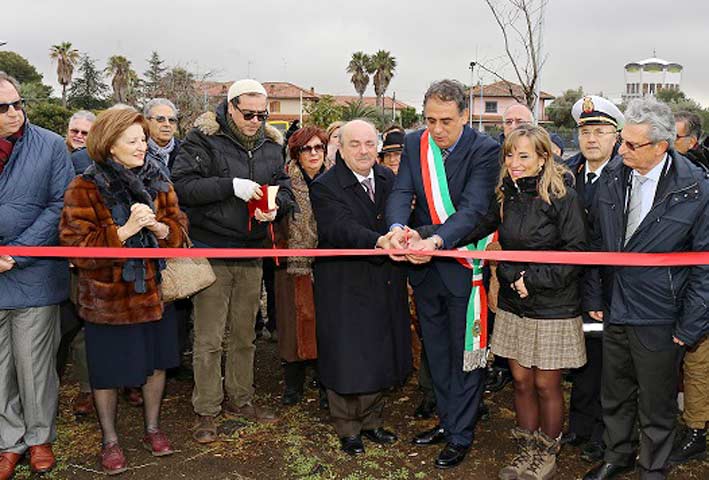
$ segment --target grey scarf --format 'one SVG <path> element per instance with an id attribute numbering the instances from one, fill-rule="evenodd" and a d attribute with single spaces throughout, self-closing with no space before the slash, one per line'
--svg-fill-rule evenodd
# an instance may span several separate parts
<path id="1" fill-rule="evenodd" d="M 165 147 L 160 147 L 152 138 L 148 138 L 148 150 L 151 155 L 162 163 L 167 166 L 169 161 L 169 157 L 172 151 L 174 150 L 176 142 L 174 136 Z"/>

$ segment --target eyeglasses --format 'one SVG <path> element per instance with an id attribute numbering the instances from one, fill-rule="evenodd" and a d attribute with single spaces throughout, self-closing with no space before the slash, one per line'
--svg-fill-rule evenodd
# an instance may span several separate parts
<path id="1" fill-rule="evenodd" d="M 691 134 L 683 135 L 676 134 L 676 140 L 678 141 L 684 138 L 688 138 L 692 136 Z"/>
<path id="2" fill-rule="evenodd" d="M 89 133 L 89 131 L 76 129 L 77 128 L 73 128 L 69 130 L 70 134 L 75 136 L 80 134 L 83 136 L 87 136 Z"/>
<path id="3" fill-rule="evenodd" d="M 308 152 L 312 154 L 318 154 L 324 152 L 324 145 L 323 144 L 319 144 L 310 146 L 306 145 L 300 148 L 300 153 L 304 153 Z"/>
<path id="4" fill-rule="evenodd" d="M 521 119 L 506 119 L 505 121 L 504 119 L 504 124 L 508 126 L 517 125 L 528 125 L 532 123 L 532 122 Z"/>
<path id="5" fill-rule="evenodd" d="M 234 107 L 241 113 L 246 121 L 249 121 L 256 117 L 258 120 L 262 122 L 267 120 L 269 116 L 269 111 L 260 111 L 258 112 L 241 110 L 235 103 L 233 103 Z"/>
<path id="6" fill-rule="evenodd" d="M 159 123 L 169 122 L 172 125 L 176 125 L 178 119 L 175 117 L 168 117 L 161 115 L 159 116 L 152 116 L 146 117 L 150 120 L 154 120 Z"/>
<path id="7" fill-rule="evenodd" d="M 622 144 L 624 145 L 631 151 L 635 151 L 641 148 L 654 144 L 655 142 L 650 141 L 642 144 L 634 144 L 623 139 Z"/>
<path id="8" fill-rule="evenodd" d="M 609 135 L 613 134 L 614 135 L 618 132 L 612 131 L 604 131 L 599 129 L 596 129 L 592 130 L 580 130 L 578 135 L 584 138 L 588 138 L 592 137 L 599 138 L 605 135 Z"/>
<path id="9" fill-rule="evenodd" d="M 13 102 L 5 103 L 0 103 L 0 114 L 6 114 L 8 111 L 10 106 L 12 106 L 15 111 L 18 111 L 23 110 L 24 100 L 25 99 L 21 98 L 20 99 Z"/>

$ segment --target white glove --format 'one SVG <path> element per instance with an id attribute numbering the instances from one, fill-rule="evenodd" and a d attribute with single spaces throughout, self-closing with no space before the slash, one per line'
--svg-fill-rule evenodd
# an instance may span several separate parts
<path id="1" fill-rule="evenodd" d="M 234 194 L 241 199 L 246 202 L 250 201 L 254 196 L 256 192 L 260 189 L 260 185 L 252 180 L 239 178 L 233 178 L 233 184 Z"/>
<path id="2" fill-rule="evenodd" d="M 271 222 L 275 220 L 277 213 L 277 208 L 268 212 L 262 212 L 259 208 L 255 208 L 254 217 L 257 221 L 262 222 Z"/>

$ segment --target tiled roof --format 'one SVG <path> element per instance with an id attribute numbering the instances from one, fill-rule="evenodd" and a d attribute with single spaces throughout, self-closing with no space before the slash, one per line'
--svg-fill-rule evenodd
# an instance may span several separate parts
<path id="1" fill-rule="evenodd" d="M 355 103 L 360 99 L 359 96 L 333 95 L 335 99 L 337 104 L 344 105 L 349 102 Z M 363 103 L 368 106 L 376 107 L 376 97 L 372 96 L 364 96 L 362 99 Z M 384 108 L 391 111 L 394 100 L 390 97 L 384 96 Z M 396 99 L 396 109 L 399 110 L 406 108 L 414 108 L 409 105 Z"/>
<path id="2" fill-rule="evenodd" d="M 521 86 L 510 82 L 509 84 L 503 81 L 499 81 L 494 83 L 482 86 L 484 97 L 509 97 L 524 98 L 524 94 Z M 540 95 L 542 100 L 550 100 L 556 98 L 547 92 L 541 91 Z M 480 94 L 480 86 L 474 86 L 473 91 L 474 95 L 479 96 Z M 511 85 L 514 95 L 510 95 L 510 85 Z"/>

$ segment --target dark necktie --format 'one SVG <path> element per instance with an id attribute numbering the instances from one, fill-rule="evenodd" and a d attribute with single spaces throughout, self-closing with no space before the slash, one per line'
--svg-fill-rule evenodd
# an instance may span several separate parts
<path id="1" fill-rule="evenodd" d="M 373 187 L 371 178 L 365 178 L 361 183 L 370 199 L 373 203 L 375 201 Z"/>
<path id="2" fill-rule="evenodd" d="M 591 185 L 597 176 L 597 174 L 593 172 L 588 172 L 587 175 L 587 179 L 586 183 L 587 185 Z"/>
<path id="3" fill-rule="evenodd" d="M 442 160 L 445 162 L 447 158 L 450 154 L 450 151 L 447 149 L 442 149 L 441 152 Z"/>

